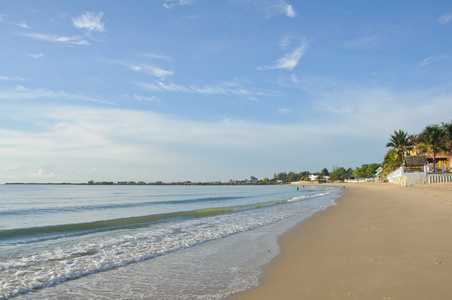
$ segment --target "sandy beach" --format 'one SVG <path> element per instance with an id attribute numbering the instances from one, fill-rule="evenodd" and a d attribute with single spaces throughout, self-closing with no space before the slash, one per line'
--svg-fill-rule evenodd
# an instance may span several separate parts
<path id="1" fill-rule="evenodd" d="M 452 299 L 452 184 L 448 183 L 406 187 L 388 184 L 364 183 L 362 184 L 346 184 L 344 196 L 337 201 L 338 205 L 330 208 L 301 223 L 280 239 L 281 254 L 265 267 L 266 274 L 263 284 L 256 289 L 242 293 L 233 298 L 245 300 L 252 299 Z"/>

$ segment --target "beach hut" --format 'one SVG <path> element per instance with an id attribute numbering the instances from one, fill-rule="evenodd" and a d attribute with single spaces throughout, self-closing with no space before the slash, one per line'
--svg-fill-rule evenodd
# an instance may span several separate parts
<path id="1" fill-rule="evenodd" d="M 415 155 L 411 156 L 406 156 L 405 159 L 405 172 L 423 172 L 424 170 L 424 166 L 428 164 L 427 157 L 424 155 Z"/>

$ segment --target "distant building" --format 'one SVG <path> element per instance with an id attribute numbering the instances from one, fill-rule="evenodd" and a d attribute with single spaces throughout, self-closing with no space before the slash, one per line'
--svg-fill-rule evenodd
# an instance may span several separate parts
<path id="1" fill-rule="evenodd" d="M 319 175 L 319 173 L 313 173 L 309 175 L 309 179 L 310 181 L 314 181 L 318 179 Z"/>

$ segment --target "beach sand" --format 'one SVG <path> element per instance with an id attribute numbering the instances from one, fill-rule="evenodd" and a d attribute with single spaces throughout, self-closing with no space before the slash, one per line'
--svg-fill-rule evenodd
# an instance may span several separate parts
<path id="1" fill-rule="evenodd" d="M 321 212 L 301 223 L 280 239 L 281 254 L 265 267 L 266 274 L 263 284 L 256 289 L 239 294 L 234 299 L 411 299 L 452 299 L 452 184 L 447 183 L 407 187 L 402 187 L 386 183 L 365 183 L 361 184 L 346 184 L 343 197 L 337 201 L 338 205 Z"/>

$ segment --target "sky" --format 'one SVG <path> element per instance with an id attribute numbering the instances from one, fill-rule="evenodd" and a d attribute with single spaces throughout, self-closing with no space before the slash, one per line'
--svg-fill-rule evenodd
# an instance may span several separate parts
<path id="1" fill-rule="evenodd" d="M 418 134 L 426 125 L 452 121 L 452 3 L 448 1 L 383 1 L 207 0 L 149 0 L 123 1 L 87 0 L 69 1 L 47 0 L 36 1 L 0 0 L 0 183 L 13 182 L 164 181 L 223 181 L 273 177 L 274 173 L 331 170 L 336 167 L 355 168 L 367 163 L 381 163 L 387 150 L 385 146 L 395 129 Z"/>

